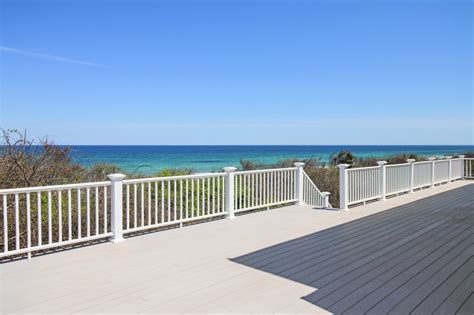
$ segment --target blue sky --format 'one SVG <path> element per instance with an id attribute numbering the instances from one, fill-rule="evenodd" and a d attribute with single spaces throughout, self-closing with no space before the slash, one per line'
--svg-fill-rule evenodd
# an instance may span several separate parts
<path id="1" fill-rule="evenodd" d="M 31 136 L 49 136 L 62 144 L 473 144 L 473 24 L 473 6 L 471 1 L 263 1 L 11 1 L 1 0 L 1 97 L 0 125 L 4 128 L 27 129 Z"/>

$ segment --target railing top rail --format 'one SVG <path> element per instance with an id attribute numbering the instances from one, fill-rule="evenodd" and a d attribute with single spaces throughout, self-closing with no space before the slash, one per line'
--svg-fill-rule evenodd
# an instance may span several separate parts
<path id="1" fill-rule="evenodd" d="M 474 158 L 454 158 L 450 159 L 444 159 L 432 160 L 436 163 L 453 161 L 462 160 L 474 160 Z M 362 170 L 367 169 L 371 169 L 380 168 L 380 166 L 373 166 L 369 167 L 358 167 L 346 169 L 349 171 Z M 390 167 L 405 166 L 412 164 L 410 163 L 401 163 L 397 164 L 386 164 L 385 167 L 390 168 Z M 433 162 L 431 161 L 417 161 L 419 162 L 414 162 L 414 164 L 428 164 Z"/>
<path id="2" fill-rule="evenodd" d="M 410 166 L 411 163 L 401 163 L 399 164 L 389 164 L 385 165 L 387 168 L 401 166 Z"/>
<path id="3" fill-rule="evenodd" d="M 241 171 L 236 172 L 234 173 L 238 175 L 241 174 L 251 174 L 258 173 L 273 172 L 282 171 L 295 170 L 298 168 L 294 167 L 291 167 L 287 168 L 283 168 L 265 169 L 259 170 Z"/>
<path id="4" fill-rule="evenodd" d="M 415 162 L 413 163 L 417 165 L 424 164 L 430 164 L 433 162 L 431 161 L 417 161 L 419 162 Z"/>
<path id="5" fill-rule="evenodd" d="M 362 167 L 350 168 L 346 170 L 350 172 L 360 170 L 375 169 L 380 168 L 380 166 L 372 166 L 370 167 Z"/>
<path id="6" fill-rule="evenodd" d="M 128 179 L 123 181 L 124 184 L 145 183 L 150 182 L 163 181 L 167 181 L 185 179 L 207 178 L 212 177 L 217 177 L 222 176 L 227 174 L 225 173 L 199 173 L 201 174 L 181 175 L 176 176 L 158 177 L 145 178 L 133 179 Z"/>
<path id="7" fill-rule="evenodd" d="M 0 195 L 20 193 L 42 192 L 49 191 L 55 191 L 72 189 L 87 188 L 110 186 L 112 182 L 108 181 L 104 181 L 100 182 L 96 182 L 80 183 L 74 184 L 58 185 L 46 186 L 26 187 L 22 188 L 0 189 Z"/>
<path id="8" fill-rule="evenodd" d="M 102 181 L 100 182 L 93 182 L 59 185 L 41 186 L 17 188 L 4 189 L 0 189 L 0 195 L 20 193 L 45 192 L 50 191 L 55 191 L 73 189 L 77 189 L 109 186 L 111 185 L 110 181 Z M 209 178 L 223 176 L 227 173 L 219 172 L 221 173 L 202 173 L 198 174 L 184 175 L 161 177 L 157 177 L 133 179 L 127 179 L 123 181 L 126 184 L 143 183 L 161 181 L 166 181 L 186 179 Z M 287 170 L 296 170 L 295 166 L 290 168 L 285 168 L 271 169 L 248 171 L 243 171 L 235 172 L 235 174 L 248 174 L 280 171 Z"/>

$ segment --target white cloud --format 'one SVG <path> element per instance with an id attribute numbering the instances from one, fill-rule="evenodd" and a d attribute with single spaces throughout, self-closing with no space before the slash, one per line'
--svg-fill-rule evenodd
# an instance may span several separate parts
<path id="1" fill-rule="evenodd" d="M 0 46 L 0 52 L 11 54 L 20 55 L 37 58 L 60 62 L 77 64 L 96 67 L 105 67 L 104 65 L 92 62 L 80 60 L 73 59 L 59 56 L 31 52 L 13 48 L 2 46 Z"/>

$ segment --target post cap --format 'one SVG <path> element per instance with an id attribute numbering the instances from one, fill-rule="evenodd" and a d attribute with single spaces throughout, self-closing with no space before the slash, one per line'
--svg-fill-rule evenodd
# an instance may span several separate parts
<path id="1" fill-rule="evenodd" d="M 429 161 L 433 161 L 436 160 L 436 157 L 429 157 L 428 159 Z"/>
<path id="2" fill-rule="evenodd" d="M 379 166 L 383 166 L 383 165 L 387 164 L 387 161 L 377 161 L 377 163 Z"/>
<path id="3" fill-rule="evenodd" d="M 306 163 L 300 162 L 295 162 L 294 165 L 296 167 L 303 167 L 305 164 Z"/>
<path id="4" fill-rule="evenodd" d="M 126 176 L 126 175 L 118 173 L 113 173 L 115 174 L 110 174 L 106 176 L 110 179 L 108 180 L 115 181 L 119 181 L 123 180 Z"/>
<path id="5" fill-rule="evenodd" d="M 406 159 L 407 163 L 413 163 L 417 161 L 414 159 L 407 159 L 407 161 Z"/>
<path id="6" fill-rule="evenodd" d="M 321 194 L 325 196 L 328 196 L 332 193 L 328 192 L 321 192 Z"/>
<path id="7" fill-rule="evenodd" d="M 223 168 L 224 172 L 229 173 L 235 172 L 237 169 L 236 167 L 225 167 Z"/>
<path id="8" fill-rule="evenodd" d="M 340 169 L 344 169 L 350 166 L 349 164 L 339 164 L 337 165 Z"/>
<path id="9" fill-rule="evenodd" d="M 465 158 L 465 155 L 458 155 L 459 158 Z"/>

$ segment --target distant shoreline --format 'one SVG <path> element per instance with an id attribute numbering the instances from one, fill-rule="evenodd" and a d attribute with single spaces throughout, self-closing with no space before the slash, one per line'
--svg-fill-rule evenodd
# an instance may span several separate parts
<path id="1" fill-rule="evenodd" d="M 357 144 L 347 145 L 343 144 L 333 145 L 311 144 L 250 144 L 56 144 L 57 146 L 62 147 L 131 147 L 339 147 L 343 146 L 354 147 L 466 147 L 470 147 L 474 146 L 474 145 L 465 144 L 455 145 L 448 144 L 426 145 L 403 145 L 399 144 L 383 145 L 361 144 Z"/>
<path id="2" fill-rule="evenodd" d="M 188 168 L 198 172 L 218 171 L 227 166 L 239 166 L 241 159 L 268 164 L 291 158 L 306 159 L 310 158 L 319 159 L 323 162 L 328 162 L 331 155 L 340 151 L 345 150 L 352 152 L 356 157 L 386 157 L 399 154 L 415 154 L 426 157 L 459 154 L 465 152 L 474 151 L 474 145 L 172 145 L 71 145 L 71 155 L 74 161 L 85 167 L 100 163 L 114 164 L 126 171 L 131 172 L 137 171 L 144 174 L 152 174 L 163 169 L 176 168 Z"/>

